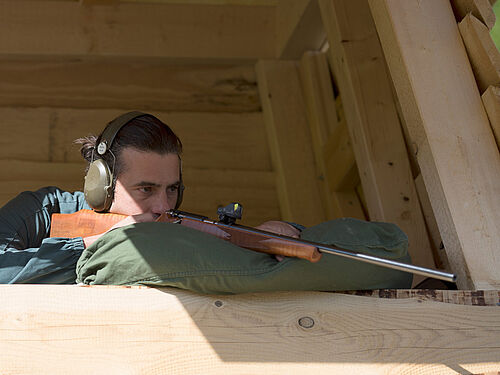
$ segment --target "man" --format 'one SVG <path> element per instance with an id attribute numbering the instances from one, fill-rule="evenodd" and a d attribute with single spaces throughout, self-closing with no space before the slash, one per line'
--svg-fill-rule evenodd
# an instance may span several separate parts
<path id="1" fill-rule="evenodd" d="M 136 223 L 153 221 L 162 213 L 180 205 L 184 187 L 182 181 L 181 164 L 182 142 L 169 127 L 154 116 L 137 112 L 130 112 L 111 121 L 99 137 L 91 136 L 76 140 L 81 146 L 81 154 L 89 163 L 84 192 L 67 193 L 55 187 L 47 187 L 34 192 L 23 192 L 0 209 L 0 283 L 47 283 L 70 284 L 75 282 L 75 266 L 83 250 L 99 238 L 103 234 L 84 238 L 49 238 L 51 215 L 55 213 L 73 213 L 83 209 L 93 209 L 100 212 L 108 212 L 127 215 L 125 219 L 114 225 L 112 229 Z M 257 228 L 291 236 L 298 236 L 299 230 L 287 223 L 272 221 L 263 224 Z"/>

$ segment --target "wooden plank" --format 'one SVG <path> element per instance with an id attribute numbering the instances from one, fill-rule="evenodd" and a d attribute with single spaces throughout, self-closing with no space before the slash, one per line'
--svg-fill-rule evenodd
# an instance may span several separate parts
<path id="1" fill-rule="evenodd" d="M 451 271 L 449 262 L 444 247 L 439 229 L 432 207 L 421 173 L 415 179 L 415 184 L 424 216 L 425 221 L 428 234 L 430 238 L 435 262 L 437 268 Z"/>
<path id="2" fill-rule="evenodd" d="M 275 174 L 271 172 L 184 168 L 183 177 L 186 188 L 182 209 L 189 212 L 198 213 L 216 219 L 217 208 L 236 201 L 241 203 L 244 208 L 242 224 L 254 226 L 268 220 L 280 220 L 279 206 L 275 183 Z M 45 186 L 55 186 L 68 191 L 82 191 L 85 163 L 34 162 L 15 160 L 0 160 L 0 169 L 3 173 L 0 177 L 0 207 L 22 191 L 32 191 Z"/>
<path id="3" fill-rule="evenodd" d="M 404 2 L 391 0 L 377 1 L 370 0 L 370 5 L 410 134 L 418 149 L 417 156 L 423 177 L 452 269 L 458 276 L 458 284 L 461 289 L 497 289 L 500 285 L 500 259 L 497 252 L 500 238 L 500 157 L 488 121 L 450 5 L 447 1 Z"/>
<path id="4" fill-rule="evenodd" d="M 451 0 L 452 8 L 456 19 L 458 23 L 469 13 L 470 13 L 477 18 L 487 26 L 490 31 L 495 25 L 496 18 L 495 14 L 489 0 Z"/>
<path id="5" fill-rule="evenodd" d="M 277 55 L 282 59 L 300 59 L 306 51 L 311 51 L 320 50 L 325 41 L 326 37 L 324 29 L 320 21 L 319 23 L 320 15 L 318 4 L 316 0 L 279 0 L 276 10 Z"/>
<path id="6" fill-rule="evenodd" d="M 184 146 L 184 163 L 186 167 L 216 169 L 226 169 L 264 171 L 271 171 L 271 161 L 266 138 L 262 113 L 170 113 L 149 111 L 171 126 L 181 139 Z M 108 122 L 119 115 L 135 108 L 119 109 L 87 109 L 41 108 L 33 109 L 0 107 L 0 115 L 2 119 L 2 135 L 6 134 L 0 139 L 0 159 L 11 159 L 68 162 L 80 162 L 81 158 L 78 149 L 72 142 L 77 138 L 91 134 L 99 134 Z M 22 149 L 21 144 L 27 146 Z"/>
<path id="7" fill-rule="evenodd" d="M 388 299 L 319 292 L 266 293 L 226 296 L 200 295 L 172 288 L 49 286 L 35 285 L 0 285 L 0 297 L 9 303 L 0 305 L 0 340 L 3 350 L 0 360 L 0 371 L 10 374 L 40 373 L 61 374 L 117 373 L 170 373 L 242 374 L 255 373 L 278 374 L 308 373 L 321 374 L 343 373 L 356 374 L 431 374 L 484 373 L 498 370 L 500 354 L 498 343 L 500 320 L 497 306 L 471 306 L 412 299 Z"/>
<path id="8" fill-rule="evenodd" d="M 344 120 L 339 123 L 335 132 L 331 134 L 326 143 L 323 151 L 323 155 L 326 166 L 326 177 L 331 191 L 335 191 L 353 189 L 359 183 L 357 173 L 357 169 L 355 157 L 346 121 Z"/>
<path id="9" fill-rule="evenodd" d="M 488 116 L 490 123 L 497 145 L 500 151 L 500 87 L 491 86 L 482 94 L 482 100 Z"/>
<path id="10" fill-rule="evenodd" d="M 79 108 L 142 108 L 146 110 L 154 110 L 176 112 L 252 112 L 261 110 L 257 89 L 254 65 L 202 64 L 168 64 L 163 61 L 139 61 L 131 59 L 102 59 L 97 60 L 69 59 L 0 59 L 0 106 L 11 107 L 56 107 Z"/>
<path id="11" fill-rule="evenodd" d="M 320 0 L 321 13 L 329 41 L 334 73 L 338 84 L 346 119 L 366 202 L 370 220 L 396 223 L 409 237 L 409 250 L 413 263 L 428 267 L 435 267 L 432 254 L 416 192 L 401 128 L 382 51 L 367 1 L 363 0 Z M 421 277 L 415 277 L 413 282 L 418 283 Z"/>
<path id="12" fill-rule="evenodd" d="M 308 226 L 325 221 L 324 207 L 319 196 L 318 177 L 315 170 L 314 159 L 310 132 L 308 128 L 306 111 L 300 83 L 298 64 L 292 61 L 259 61 L 256 66 L 260 94 L 274 169 L 277 176 L 277 186 L 283 220 L 298 222 Z"/>
<path id="13" fill-rule="evenodd" d="M 318 186 L 320 190 L 322 200 L 325 206 L 326 219 L 330 220 L 336 218 L 344 216 L 341 208 L 332 197 L 331 191 L 327 175 L 328 171 L 325 164 L 325 159 L 322 152 L 325 141 L 328 138 L 331 128 L 335 128 L 337 121 L 337 116 L 335 108 L 335 100 L 333 94 L 333 90 L 326 58 L 324 53 L 308 51 L 302 56 L 299 67 L 301 81 L 306 110 L 307 120 L 311 134 L 311 138 L 317 175 L 323 177 L 318 180 Z"/>
<path id="14" fill-rule="evenodd" d="M 500 85 L 500 54 L 492 39 L 488 29 L 484 24 L 471 14 L 468 14 L 459 24 L 459 30 L 466 48 L 467 52 L 477 83 L 480 93 L 482 93 L 491 85 Z"/>
<path id="15" fill-rule="evenodd" d="M 440 290 L 418 289 L 383 289 L 381 290 L 370 290 L 347 292 L 350 294 L 378 298 L 401 299 L 411 298 L 420 301 L 432 301 L 462 305 L 481 306 L 499 306 L 500 302 L 500 291 L 494 290 L 479 291 L 459 290 Z"/>
<path id="16" fill-rule="evenodd" d="M 275 54 L 275 6 L 244 6 L 232 5 L 218 6 L 198 4 L 172 4 L 121 2 L 115 6 L 82 6 L 76 1 L 5 0 L 0 2 L 0 34 L 2 38 L 0 45 L 0 55 L 17 56 L 91 56 L 185 58 L 242 59 L 273 58 Z"/>

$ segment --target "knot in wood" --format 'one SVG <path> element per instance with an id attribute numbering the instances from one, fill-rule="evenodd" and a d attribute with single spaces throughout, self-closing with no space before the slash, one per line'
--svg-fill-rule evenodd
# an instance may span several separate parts
<path id="1" fill-rule="evenodd" d="M 222 301 L 218 300 L 217 299 L 214 303 L 215 306 L 218 307 L 222 307 L 223 303 Z"/>
<path id="2" fill-rule="evenodd" d="M 306 317 L 303 317 L 298 320 L 298 323 L 301 327 L 306 328 L 308 329 L 313 327 L 315 323 L 313 319 L 310 317 Z"/>

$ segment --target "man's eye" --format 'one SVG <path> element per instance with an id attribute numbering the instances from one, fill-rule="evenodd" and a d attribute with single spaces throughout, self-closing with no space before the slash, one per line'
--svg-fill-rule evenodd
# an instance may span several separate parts
<path id="1" fill-rule="evenodd" d="M 173 186 L 171 186 L 167 189 L 171 192 L 175 192 L 178 191 L 179 187 L 180 186 L 175 185 Z"/>
<path id="2" fill-rule="evenodd" d="M 152 188 L 150 187 L 140 187 L 138 190 L 142 193 L 150 193 L 152 192 Z"/>

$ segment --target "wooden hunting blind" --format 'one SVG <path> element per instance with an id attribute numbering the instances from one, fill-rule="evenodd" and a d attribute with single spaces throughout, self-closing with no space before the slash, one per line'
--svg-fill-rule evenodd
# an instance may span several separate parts
<path id="1" fill-rule="evenodd" d="M 414 373 L 453 374 L 500 373 L 500 54 L 490 35 L 496 18 L 489 0 L 0 0 L 0 206 L 22 191 L 53 185 L 69 190 L 82 190 L 85 165 L 72 141 L 80 136 L 99 133 L 107 122 L 125 111 L 138 110 L 153 113 L 173 128 L 184 144 L 183 171 L 186 188 L 182 209 L 215 218 L 216 208 L 237 200 L 244 206 L 243 223 L 251 226 L 273 218 L 311 225 L 341 217 L 396 223 L 408 236 L 413 264 L 457 273 L 459 290 L 412 290 L 339 293 L 289 293 L 213 296 L 166 288 L 0 285 L 2 305 L 0 313 L 0 373 L 126 373 L 139 374 L 162 373 Z"/>

